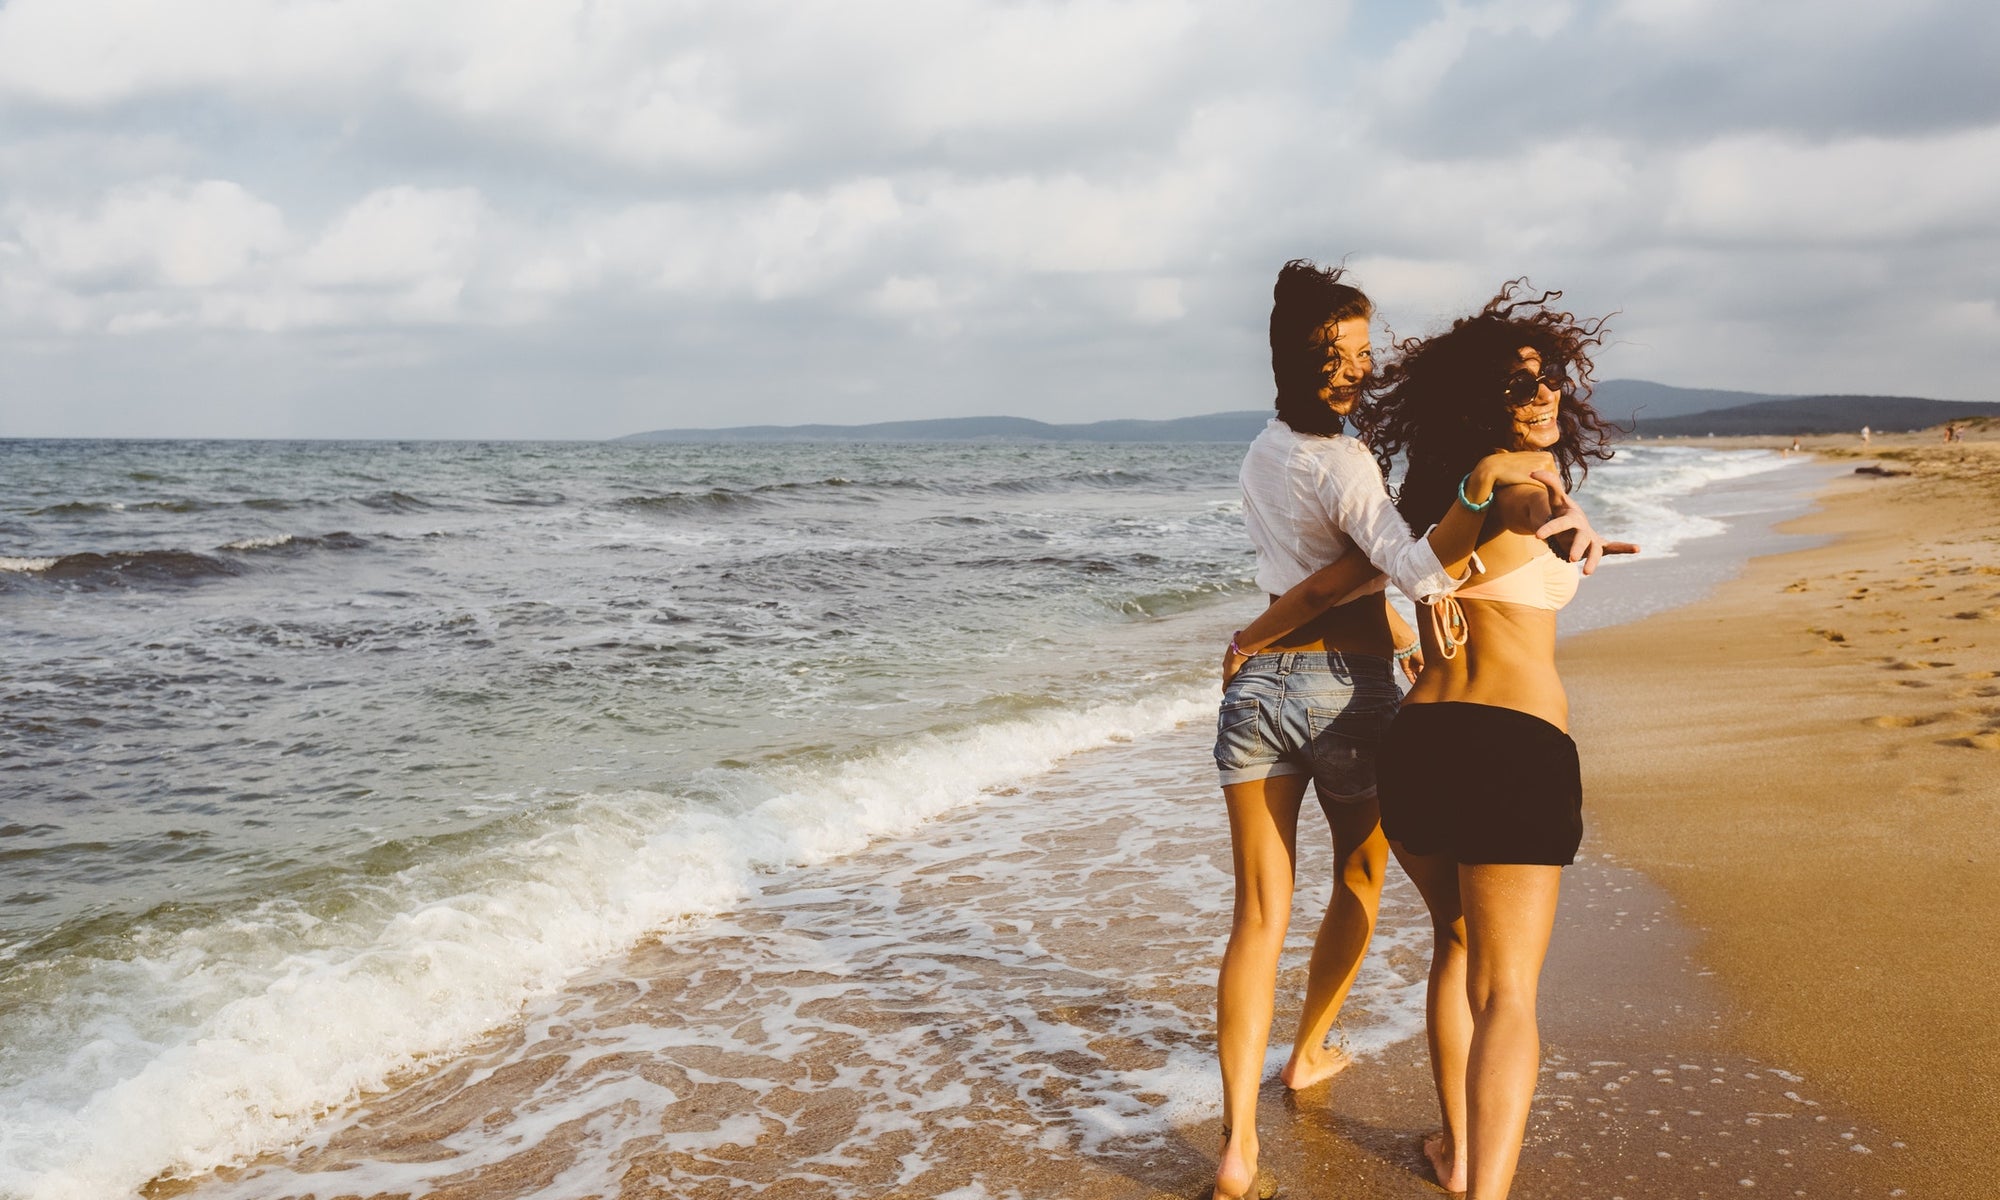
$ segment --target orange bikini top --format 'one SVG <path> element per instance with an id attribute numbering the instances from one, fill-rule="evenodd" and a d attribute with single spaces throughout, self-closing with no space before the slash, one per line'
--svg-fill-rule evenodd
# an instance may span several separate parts
<path id="1" fill-rule="evenodd" d="M 1468 599 L 1517 604 L 1549 611 L 1560 610 L 1574 597 L 1580 582 L 1579 568 L 1540 545 L 1539 552 L 1518 566 L 1503 573 L 1462 586 L 1429 606 L 1442 658 L 1453 659 L 1459 648 L 1467 644 L 1469 631 L 1459 599 Z M 1476 574 L 1484 574 L 1485 566 L 1475 552 L 1470 562 Z"/>

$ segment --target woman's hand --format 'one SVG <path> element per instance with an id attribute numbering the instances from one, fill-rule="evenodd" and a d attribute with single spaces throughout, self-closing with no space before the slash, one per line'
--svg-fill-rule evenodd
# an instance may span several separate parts
<path id="1" fill-rule="evenodd" d="M 1567 561 L 1582 563 L 1582 574 L 1592 574 L 1605 554 L 1636 554 L 1641 549 L 1634 543 L 1605 541 L 1595 530 L 1584 511 L 1562 488 L 1560 477 L 1552 471 L 1533 472 L 1533 480 L 1546 488 L 1550 499 L 1551 518 L 1536 530 L 1535 537 L 1546 540 L 1568 533 Z"/>
<path id="2" fill-rule="evenodd" d="M 1477 461 L 1464 484 L 1467 498 L 1476 504 L 1490 497 L 1494 489 L 1502 486 L 1532 484 L 1546 486 L 1545 475 L 1557 478 L 1556 490 L 1561 491 L 1556 462 L 1550 453 L 1540 450 L 1495 452 Z"/>
<path id="3" fill-rule="evenodd" d="M 1396 649 L 1396 661 L 1409 681 L 1414 684 L 1424 664 L 1419 635 L 1402 617 L 1398 610 L 1387 603 L 1385 595 L 1384 608 L 1392 644 Z"/>
<path id="4" fill-rule="evenodd" d="M 1225 691 L 1233 678 L 1248 660 L 1250 656 L 1238 653 L 1233 638 L 1231 644 L 1225 647 L 1223 657 L 1222 683 Z"/>

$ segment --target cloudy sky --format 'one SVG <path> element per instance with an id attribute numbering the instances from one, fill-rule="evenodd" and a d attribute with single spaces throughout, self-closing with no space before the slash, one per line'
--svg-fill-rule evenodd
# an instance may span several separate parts
<path id="1" fill-rule="evenodd" d="M 1197 414 L 1269 403 L 1264 327 L 1274 270 L 1286 257 L 1346 258 L 1398 334 L 1426 332 L 1522 273 L 1589 313 L 1620 311 L 1599 375 L 1774 392 L 1878 392 L 1992 400 L 2000 390 L 2000 7 L 1989 0 L 1621 0 L 1606 3 L 1068 0 L 7 0 L 0 2 L 0 436 L 599 437 L 652 428 L 1007 413 L 1061 421 Z"/>

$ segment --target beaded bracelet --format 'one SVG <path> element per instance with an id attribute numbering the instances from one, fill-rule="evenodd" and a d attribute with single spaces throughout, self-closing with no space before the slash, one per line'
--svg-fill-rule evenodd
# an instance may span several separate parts
<path id="1" fill-rule="evenodd" d="M 1394 657 L 1396 661 L 1403 661 L 1417 654 L 1421 648 L 1421 643 L 1414 643 L 1406 647 L 1394 651 Z"/>
<path id="2" fill-rule="evenodd" d="M 1466 496 L 1465 485 L 1470 479 L 1469 472 L 1458 486 L 1458 500 L 1469 510 L 1475 512 L 1482 512 L 1492 504 L 1494 496 L 1490 493 L 1486 500 L 1475 504 Z"/>

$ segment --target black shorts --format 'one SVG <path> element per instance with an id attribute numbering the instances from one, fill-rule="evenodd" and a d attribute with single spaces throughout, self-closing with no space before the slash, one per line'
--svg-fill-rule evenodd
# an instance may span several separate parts
<path id="1" fill-rule="evenodd" d="M 1463 864 L 1572 864 L 1582 836 L 1580 767 L 1575 743 L 1566 733 L 1540 718 L 1513 709 L 1460 702 L 1404 704 L 1380 746 L 1377 769 L 1381 821 L 1385 835 L 1415 854 L 1445 855 Z"/>

